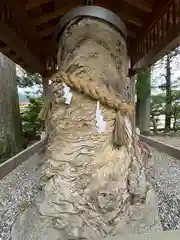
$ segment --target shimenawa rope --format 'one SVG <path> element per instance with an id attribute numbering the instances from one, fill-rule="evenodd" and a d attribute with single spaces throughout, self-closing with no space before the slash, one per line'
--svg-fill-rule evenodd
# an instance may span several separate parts
<path id="1" fill-rule="evenodd" d="M 58 72 L 50 78 L 53 86 L 53 83 L 64 83 L 68 86 L 76 90 L 81 93 L 85 94 L 95 100 L 98 100 L 101 104 L 113 109 L 116 111 L 116 116 L 113 134 L 113 145 L 118 148 L 122 146 L 123 145 L 128 145 L 129 141 L 129 137 L 125 124 L 125 117 L 131 118 L 133 112 L 133 108 L 132 104 L 121 100 L 117 95 L 117 94 L 112 88 L 108 88 L 107 86 L 103 84 L 100 86 L 96 83 L 92 81 L 84 81 L 64 72 Z M 57 89 L 52 87 L 52 88 L 47 95 L 44 107 L 41 112 L 39 116 L 40 118 L 45 120 L 51 104 L 53 101 L 53 97 L 52 93 L 54 93 Z"/>

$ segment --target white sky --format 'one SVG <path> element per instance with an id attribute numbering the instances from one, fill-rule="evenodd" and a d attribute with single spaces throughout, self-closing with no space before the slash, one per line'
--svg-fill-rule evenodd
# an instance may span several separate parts
<path id="1" fill-rule="evenodd" d="M 180 89 L 180 79 L 178 81 L 178 78 L 180 78 L 180 59 L 180 55 L 177 55 L 173 60 L 171 64 L 171 68 L 172 68 L 171 72 L 171 76 L 172 86 L 174 85 L 175 86 L 174 89 Z M 165 83 L 165 78 L 162 76 L 160 75 L 165 74 L 165 65 L 163 64 L 161 64 L 160 67 L 154 68 L 151 74 L 151 84 L 152 86 L 155 85 L 157 86 L 161 84 Z M 151 90 L 151 94 L 154 95 L 159 94 L 157 93 L 162 93 L 162 90 L 161 90 L 157 88 L 152 88 Z M 161 60 L 157 62 L 158 64 Z"/>

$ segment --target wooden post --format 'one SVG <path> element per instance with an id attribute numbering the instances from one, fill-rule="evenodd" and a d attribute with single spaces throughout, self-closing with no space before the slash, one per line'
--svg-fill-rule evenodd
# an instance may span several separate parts
<path id="1" fill-rule="evenodd" d="M 48 80 L 49 82 L 48 78 L 48 77 L 43 76 L 45 77 L 42 76 L 43 89 L 43 93 L 45 93 L 42 95 L 46 96 L 48 88 L 49 83 Z"/>
<path id="2" fill-rule="evenodd" d="M 134 111 L 133 115 L 132 128 L 134 133 L 136 128 L 136 123 L 135 118 L 136 120 L 135 115 L 135 98 L 136 90 L 135 92 L 136 79 L 136 75 L 134 73 L 130 73 L 130 91 L 131 101 L 134 107 Z"/>
<path id="3" fill-rule="evenodd" d="M 45 104 L 46 99 L 45 99 L 47 95 L 48 88 L 49 82 L 49 78 L 46 76 L 42 76 L 43 89 L 43 93 L 44 103 Z M 47 118 L 44 123 L 45 127 L 45 133 L 48 137 L 48 133 L 49 131 L 48 132 L 49 128 L 49 122 Z"/>

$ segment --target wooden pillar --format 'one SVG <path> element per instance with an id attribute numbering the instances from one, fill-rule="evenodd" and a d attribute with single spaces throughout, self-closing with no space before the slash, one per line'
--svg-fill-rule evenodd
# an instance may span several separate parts
<path id="1" fill-rule="evenodd" d="M 133 132 L 135 132 L 136 127 L 136 123 L 135 118 L 136 120 L 135 115 L 135 102 L 136 88 L 135 90 L 136 82 L 136 75 L 134 74 L 130 74 L 130 89 L 131 103 L 133 104 L 134 108 L 133 118 L 132 125 Z"/>
<path id="2" fill-rule="evenodd" d="M 136 120 L 136 125 L 140 130 L 141 134 L 145 135 L 149 135 L 150 131 L 149 125 L 150 111 L 150 97 L 151 93 L 150 88 L 150 80 L 151 78 L 150 73 L 150 69 L 147 68 L 142 71 L 138 73 L 137 78 L 137 98 L 136 115 L 137 113 Z"/>
<path id="3" fill-rule="evenodd" d="M 46 99 L 47 93 L 48 92 L 49 78 L 46 76 L 42 76 L 43 90 L 44 105 L 45 105 L 48 99 Z M 46 136 L 48 136 L 49 128 L 49 123 L 48 119 L 45 119 L 44 125 L 45 127 L 45 132 Z"/>
<path id="4" fill-rule="evenodd" d="M 48 88 L 49 82 L 49 81 L 48 77 L 44 76 L 42 76 L 43 90 L 44 96 L 46 96 Z"/>

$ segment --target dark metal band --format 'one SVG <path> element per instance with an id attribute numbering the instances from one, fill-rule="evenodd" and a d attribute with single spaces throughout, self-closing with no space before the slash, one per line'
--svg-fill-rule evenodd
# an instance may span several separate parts
<path id="1" fill-rule="evenodd" d="M 126 27 L 124 23 L 120 18 L 119 16 L 109 10 L 106 9 L 98 6 L 81 6 L 83 7 L 78 7 L 73 9 L 62 17 L 59 22 L 56 28 L 55 33 L 56 41 L 57 41 L 62 31 L 67 24 L 74 19 L 74 18 L 83 16 L 86 17 L 92 17 L 100 19 L 105 21 L 113 25 L 117 30 L 121 32 L 125 39 L 127 38 L 127 31 Z"/>

